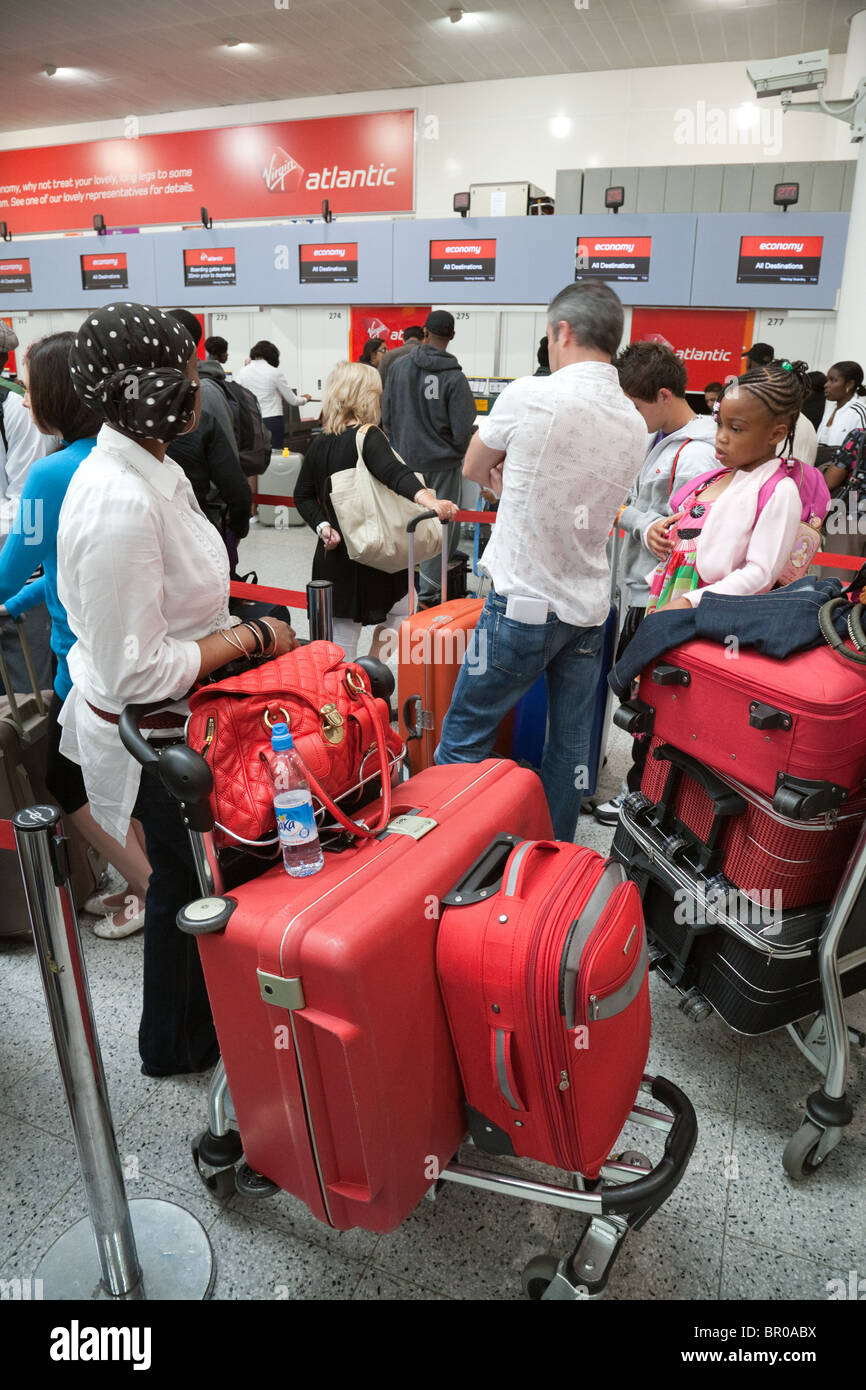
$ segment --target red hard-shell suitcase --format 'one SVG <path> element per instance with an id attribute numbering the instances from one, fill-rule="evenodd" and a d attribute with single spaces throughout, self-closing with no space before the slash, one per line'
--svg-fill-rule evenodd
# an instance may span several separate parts
<path id="1" fill-rule="evenodd" d="M 479 1147 L 495 1153 L 511 1153 L 595 1177 L 627 1119 L 643 1075 L 650 1035 L 647 946 L 638 891 L 619 865 L 586 848 L 547 840 L 526 841 L 518 846 L 500 836 L 447 896 L 437 944 L 437 966 L 467 1100 L 472 1136 Z"/>
<path id="2" fill-rule="evenodd" d="M 306 1203 L 316 1217 L 340 1229 L 393 1230 L 407 1217 L 459 1146 L 466 1128 L 458 1073 L 436 977 L 434 946 L 440 900 L 454 881 L 455 867 L 471 862 L 502 826 L 519 837 L 551 834 L 549 815 L 539 778 L 510 762 L 491 759 L 481 764 L 433 767 L 394 789 L 392 817 L 386 833 L 338 852 L 326 852 L 324 870 L 306 879 L 289 879 L 281 865 L 230 894 L 237 904 L 223 933 L 199 937 L 203 968 L 246 1160 L 252 1167 Z M 365 809 L 367 819 L 377 814 L 378 802 Z"/>
<path id="3" fill-rule="evenodd" d="M 826 646 L 777 660 L 744 648 L 736 652 L 723 645 L 700 640 L 672 649 L 642 673 L 638 695 L 645 723 L 654 736 L 691 754 L 724 776 L 733 778 L 773 801 L 776 811 L 793 819 L 806 819 L 829 811 L 856 797 L 866 783 L 866 679 L 861 668 L 838 657 Z"/>

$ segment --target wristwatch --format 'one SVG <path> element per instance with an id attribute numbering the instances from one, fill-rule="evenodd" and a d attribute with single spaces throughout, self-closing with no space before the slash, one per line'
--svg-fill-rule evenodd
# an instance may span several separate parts
<path id="1" fill-rule="evenodd" d="M 321 538 L 324 529 L 330 529 L 330 522 L 324 521 L 316 526 L 316 531 L 317 535 Z"/>

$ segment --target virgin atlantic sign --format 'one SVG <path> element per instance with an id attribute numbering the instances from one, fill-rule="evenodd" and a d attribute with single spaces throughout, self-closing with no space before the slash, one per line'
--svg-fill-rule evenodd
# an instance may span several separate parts
<path id="1" fill-rule="evenodd" d="M 337 215 L 385 214 L 414 211 L 415 112 L 406 110 L 104 140 L 71 145 L 0 151 L 0 215 L 18 235 L 91 228 L 93 215 L 100 212 L 108 226 L 198 222 L 202 204 L 216 221 L 293 217 L 319 213 L 324 195 Z"/>

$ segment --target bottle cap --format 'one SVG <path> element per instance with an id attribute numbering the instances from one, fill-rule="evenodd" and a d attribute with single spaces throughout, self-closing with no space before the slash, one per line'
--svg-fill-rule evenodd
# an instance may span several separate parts
<path id="1" fill-rule="evenodd" d="M 293 748 L 293 739 L 288 725 L 284 722 L 280 722 L 272 725 L 271 740 L 271 746 L 274 751 L 281 751 Z"/>

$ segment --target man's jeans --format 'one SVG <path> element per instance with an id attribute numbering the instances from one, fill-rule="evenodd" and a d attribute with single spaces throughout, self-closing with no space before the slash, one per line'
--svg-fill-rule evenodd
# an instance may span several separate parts
<path id="1" fill-rule="evenodd" d="M 557 839 L 573 842 L 582 798 L 587 794 L 592 719 L 601 676 L 604 626 L 581 628 L 567 624 L 550 614 L 545 623 L 534 625 L 505 618 L 506 599 L 494 591 L 489 594 L 463 662 L 435 755 L 435 763 L 478 762 L 490 756 L 501 721 L 544 671 L 548 696 L 549 726 L 541 774 Z"/>
<path id="2" fill-rule="evenodd" d="M 462 469 L 460 464 L 451 469 L 424 471 L 425 485 L 434 490 L 438 500 L 452 500 L 459 508 L 461 501 Z M 448 595 L 441 595 L 441 556 L 437 555 L 420 566 L 419 600 L 429 606 L 445 601 Z M 450 560 L 457 548 L 459 536 L 459 525 L 453 522 L 448 529 L 448 555 Z"/>

